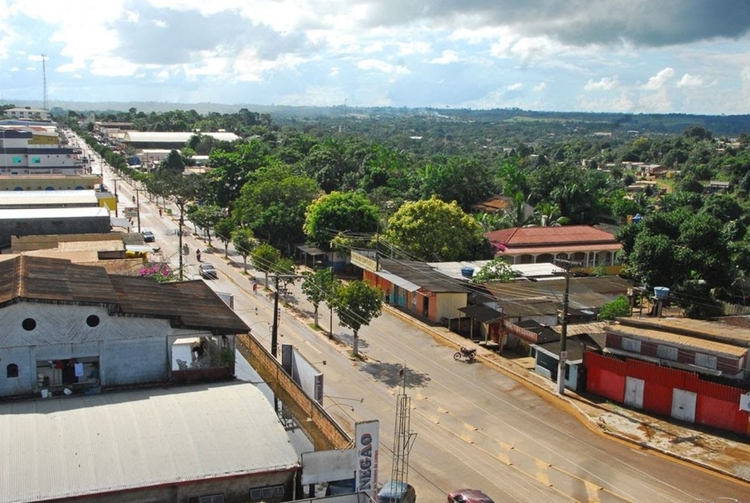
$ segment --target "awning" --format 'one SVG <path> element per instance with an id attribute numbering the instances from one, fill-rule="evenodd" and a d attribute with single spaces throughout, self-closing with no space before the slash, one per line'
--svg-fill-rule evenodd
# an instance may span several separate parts
<path id="1" fill-rule="evenodd" d="M 377 271 L 376 275 L 397 286 L 410 292 L 415 292 L 421 288 L 420 286 L 410 282 L 396 275 L 383 271 Z"/>
<path id="2" fill-rule="evenodd" d="M 306 254 L 314 256 L 323 255 L 327 254 L 326 253 L 326 252 L 318 248 L 312 246 L 304 245 L 299 245 L 298 244 L 297 249 Z"/>
<path id="3" fill-rule="evenodd" d="M 481 323 L 492 323 L 500 321 L 503 319 L 503 313 L 489 307 L 481 305 L 473 305 L 475 306 L 470 306 L 459 308 L 459 311 L 463 312 L 467 316 L 480 322 Z"/>

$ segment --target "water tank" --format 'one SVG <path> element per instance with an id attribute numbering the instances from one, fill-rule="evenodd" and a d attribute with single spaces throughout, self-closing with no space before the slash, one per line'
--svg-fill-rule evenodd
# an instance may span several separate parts
<path id="1" fill-rule="evenodd" d="M 668 298 L 670 289 L 666 287 L 654 287 L 654 291 L 655 297 L 659 300 L 664 300 Z"/>
<path id="2" fill-rule="evenodd" d="M 470 267 L 462 267 L 461 270 L 461 275 L 466 278 L 472 278 L 474 273 L 474 268 Z"/>

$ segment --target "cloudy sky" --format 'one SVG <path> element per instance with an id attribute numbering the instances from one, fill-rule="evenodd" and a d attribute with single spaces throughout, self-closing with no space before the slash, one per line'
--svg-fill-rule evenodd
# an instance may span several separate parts
<path id="1" fill-rule="evenodd" d="M 0 0 L 0 101 L 43 100 L 42 53 L 46 56 L 47 99 L 71 101 L 156 101 L 160 102 L 282 105 L 507 108 L 564 111 L 724 114 L 750 114 L 750 0 L 87 0 Z"/>

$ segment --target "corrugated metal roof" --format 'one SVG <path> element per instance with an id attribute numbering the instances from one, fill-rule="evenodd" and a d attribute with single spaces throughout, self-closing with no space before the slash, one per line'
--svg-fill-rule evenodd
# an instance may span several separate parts
<path id="1" fill-rule="evenodd" d="M 147 142 L 156 143 L 160 142 L 169 143 L 179 142 L 183 143 L 188 141 L 190 138 L 199 133 L 189 132 L 150 132 L 128 131 L 124 135 L 122 141 L 126 143 L 131 142 Z M 242 139 L 234 133 L 228 132 L 201 132 L 200 134 L 204 136 L 210 136 L 220 141 L 228 141 L 230 142 Z"/>
<path id="2" fill-rule="evenodd" d="M 621 324 L 644 328 L 650 328 L 707 339 L 711 339 L 730 344 L 745 346 L 750 346 L 750 329 L 731 325 L 724 323 L 684 318 L 623 318 L 618 320 Z"/>
<path id="3" fill-rule="evenodd" d="M 570 293 L 569 300 L 571 309 L 585 310 L 596 309 L 622 295 L 626 295 L 627 289 L 631 287 L 632 283 L 617 276 L 604 276 L 600 277 L 570 277 Z M 561 304 L 565 286 L 565 281 L 546 281 L 540 282 L 488 283 L 483 285 L 490 293 L 500 300 L 519 300 L 545 298 Z"/>
<path id="4" fill-rule="evenodd" d="M 28 191 L 5 191 L 0 198 L 0 207 L 5 206 L 12 206 L 21 204 L 26 205 L 51 204 L 98 204 L 98 199 L 94 190 L 32 190 Z"/>
<path id="5" fill-rule="evenodd" d="M 16 502 L 78 497 L 104 492 L 273 471 L 287 471 L 298 466 L 298 456 L 277 416 L 261 391 L 250 382 L 179 387 L 139 389 L 88 396 L 75 396 L 0 403 L 0 440 L 6 460 L 0 480 L 0 502 Z"/>
<path id="6" fill-rule="evenodd" d="M 415 292 L 419 290 L 420 286 L 410 282 L 394 274 L 384 271 L 377 271 L 375 274 L 380 277 L 393 284 L 410 292 Z"/>
<path id="7" fill-rule="evenodd" d="M 103 217 L 109 218 L 110 214 L 108 209 L 103 207 L 71 207 L 67 208 L 55 208 L 53 212 L 48 208 L 12 209 L 0 209 L 0 220 L 27 219 L 35 219 L 39 220 L 52 219 L 71 219 L 80 218 Z"/>
<path id="8" fill-rule="evenodd" d="M 218 333 L 245 333 L 249 331 L 247 325 L 202 280 L 168 283 L 159 283 L 152 279 L 143 277 L 110 275 L 101 267 L 73 264 L 66 260 L 21 255 L 12 260 L 0 261 L 0 305 L 21 300 L 38 300 L 99 305 L 108 304 L 113 307 L 113 313 L 139 315 L 170 319 L 172 324 L 179 327 L 212 330 Z"/>
<path id="9" fill-rule="evenodd" d="M 741 357 L 747 354 L 748 348 L 703 339 L 684 335 L 680 335 L 659 330 L 639 328 L 618 324 L 613 324 L 606 327 L 606 332 L 649 341 L 667 343 L 671 345 L 709 353 L 737 358 Z"/>
<path id="10" fill-rule="evenodd" d="M 399 260 L 387 259 L 383 258 L 380 262 L 382 270 L 393 274 L 428 291 L 435 293 L 457 293 L 470 291 L 470 288 L 466 286 L 461 282 L 447 277 L 423 262 Z"/>

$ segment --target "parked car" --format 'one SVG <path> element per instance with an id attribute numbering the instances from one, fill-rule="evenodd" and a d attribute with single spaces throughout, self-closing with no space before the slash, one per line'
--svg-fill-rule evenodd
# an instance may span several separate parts
<path id="1" fill-rule="evenodd" d="M 377 503 L 416 503 L 416 493 L 414 487 L 404 482 L 391 480 L 384 483 L 377 495 Z"/>
<path id="2" fill-rule="evenodd" d="M 475 489 L 459 489 L 448 494 L 448 503 L 494 503 L 494 501 L 486 494 L 483 491 Z"/>
<path id="3" fill-rule="evenodd" d="M 155 236 L 153 232 L 148 230 L 145 230 L 141 233 L 145 242 L 154 242 L 155 240 Z"/>
<path id="4" fill-rule="evenodd" d="M 207 279 L 218 279 L 218 274 L 216 268 L 211 264 L 207 263 L 199 264 L 199 273 L 202 278 Z"/>

